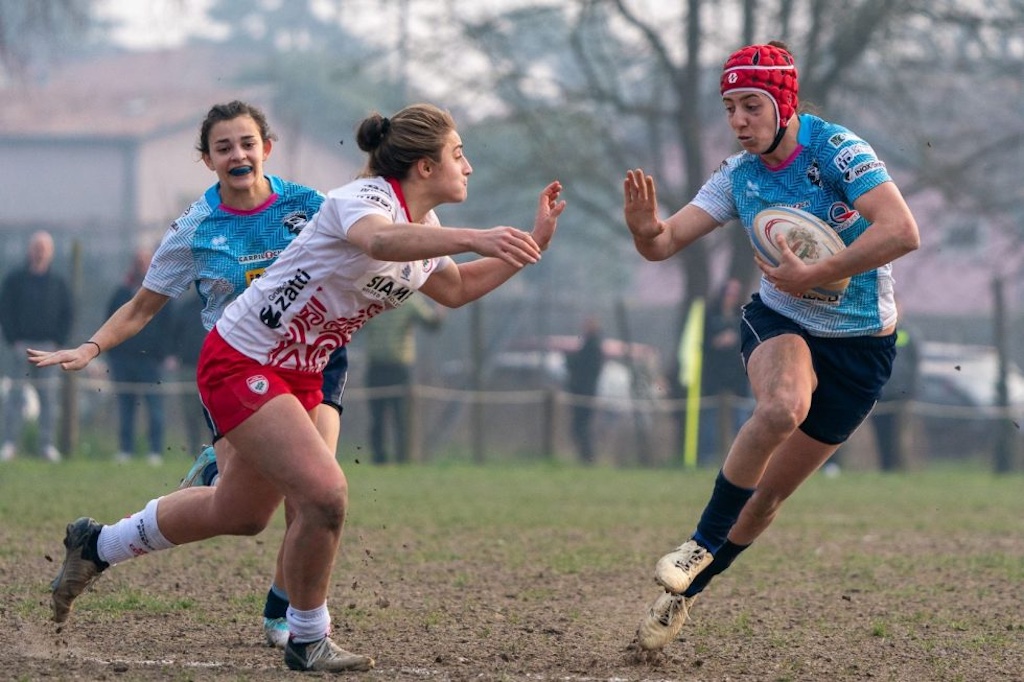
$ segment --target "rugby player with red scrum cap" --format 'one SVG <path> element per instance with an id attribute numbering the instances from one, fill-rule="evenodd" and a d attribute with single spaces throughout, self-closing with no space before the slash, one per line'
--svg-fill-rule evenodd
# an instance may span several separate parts
<path id="1" fill-rule="evenodd" d="M 720 90 L 728 123 L 741 150 L 724 161 L 689 203 L 667 218 L 659 218 L 654 179 L 640 169 L 628 171 L 624 183 L 624 217 L 638 252 L 649 261 L 664 260 L 735 219 L 749 232 L 759 212 L 775 207 L 792 207 L 814 215 L 837 232 L 847 247 L 830 258 L 805 264 L 782 242 L 777 266 L 755 256 L 762 275 L 758 291 L 743 308 L 740 324 L 741 356 L 756 403 L 752 416 L 740 429 L 727 454 L 708 501 L 694 529 L 686 531 L 686 541 L 657 561 L 654 576 L 661 590 L 638 626 L 637 643 L 644 650 L 659 650 L 677 638 L 696 597 L 770 526 L 783 502 L 837 450 L 869 414 L 889 376 L 895 354 L 897 316 L 891 263 L 920 246 L 918 227 L 902 195 L 873 148 L 850 129 L 799 110 L 799 73 L 792 52 L 781 42 L 745 46 L 728 57 L 721 74 Z M 808 294 L 813 288 L 848 277 L 851 282 L 842 296 L 828 301 Z"/>

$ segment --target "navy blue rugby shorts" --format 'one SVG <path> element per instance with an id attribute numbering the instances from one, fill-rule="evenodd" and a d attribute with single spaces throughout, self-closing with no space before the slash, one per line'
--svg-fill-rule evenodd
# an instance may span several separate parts
<path id="1" fill-rule="evenodd" d="M 768 339 L 784 334 L 795 334 L 804 339 L 810 349 L 813 367 L 819 384 L 812 395 L 809 413 L 799 428 L 807 435 L 821 442 L 832 445 L 843 444 L 870 413 L 891 373 L 896 351 L 896 335 L 829 338 L 812 336 L 797 323 L 769 308 L 754 294 L 751 301 L 743 306 L 741 324 L 741 350 L 745 366 L 755 348 Z"/>
<path id="2" fill-rule="evenodd" d="M 323 372 L 323 381 L 322 388 L 323 396 L 322 403 L 335 408 L 340 414 L 343 410 L 342 401 L 348 377 L 348 367 L 347 346 L 341 346 L 333 351 Z"/>

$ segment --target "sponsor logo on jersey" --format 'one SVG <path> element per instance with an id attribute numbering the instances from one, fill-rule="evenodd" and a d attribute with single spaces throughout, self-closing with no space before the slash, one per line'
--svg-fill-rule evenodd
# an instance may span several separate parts
<path id="1" fill-rule="evenodd" d="M 829 207 L 828 214 L 828 220 L 837 232 L 841 232 L 854 224 L 860 217 L 859 212 L 842 202 L 835 202 Z"/>
<path id="2" fill-rule="evenodd" d="M 837 133 L 833 135 L 828 139 L 828 143 L 832 146 L 837 148 L 843 144 L 850 137 L 848 133 L 842 132 L 844 133 Z"/>
<path id="3" fill-rule="evenodd" d="M 399 284 L 393 278 L 378 275 L 371 278 L 362 288 L 363 293 L 368 296 L 384 302 L 391 306 L 399 306 L 415 292 L 413 288 Z M 403 277 L 407 277 L 406 269 L 411 267 L 407 264 L 403 269 Z"/>
<path id="4" fill-rule="evenodd" d="M 258 269 L 247 270 L 245 273 L 246 286 L 252 285 L 250 284 L 254 281 L 260 277 L 266 272 L 266 268 L 256 268 Z"/>
<path id="5" fill-rule="evenodd" d="M 274 309 L 269 306 L 264 306 L 260 311 L 260 321 L 269 328 L 276 329 L 281 327 L 281 322 L 282 312 Z"/>
<path id="6" fill-rule="evenodd" d="M 281 324 L 281 319 L 284 313 L 298 298 L 301 292 L 311 280 L 311 275 L 300 267 L 292 278 L 278 286 L 268 297 L 269 303 L 260 310 L 260 319 L 263 324 L 272 329 L 280 328 Z"/>
<path id="7" fill-rule="evenodd" d="M 382 188 L 372 185 L 364 185 L 357 193 L 357 198 L 377 204 L 389 212 L 393 212 L 394 203 L 392 197 Z"/>
<path id="8" fill-rule="evenodd" d="M 846 183 L 851 183 L 868 173 L 879 168 L 884 168 L 885 164 L 881 160 L 873 159 L 873 160 L 862 163 L 849 170 L 844 173 L 844 179 Z"/>
<path id="9" fill-rule="evenodd" d="M 283 249 L 277 249 L 275 250 L 267 250 L 263 252 L 255 254 L 246 254 L 238 257 L 238 263 L 243 264 L 275 259 L 282 253 Z"/>
<path id="10" fill-rule="evenodd" d="M 867 144 L 862 142 L 858 142 L 840 150 L 833 159 L 833 163 L 839 171 L 845 173 L 853 162 L 855 158 L 863 154 L 869 154 L 873 155 L 873 149 Z"/>
<path id="11" fill-rule="evenodd" d="M 265 395 L 269 389 L 269 381 L 264 375 L 255 375 L 247 378 L 246 383 L 251 392 L 258 395 Z"/>
<path id="12" fill-rule="evenodd" d="M 300 233 L 307 223 L 308 219 L 306 213 L 302 211 L 295 211 L 284 217 L 282 221 L 283 224 L 290 234 L 295 235 Z"/>
<path id="13" fill-rule="evenodd" d="M 813 160 L 807 169 L 806 174 L 807 179 L 814 187 L 821 187 L 821 172 L 817 160 Z"/>

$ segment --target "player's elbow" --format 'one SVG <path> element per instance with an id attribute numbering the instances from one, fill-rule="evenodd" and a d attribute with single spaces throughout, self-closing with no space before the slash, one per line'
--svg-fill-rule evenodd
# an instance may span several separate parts
<path id="1" fill-rule="evenodd" d="M 653 262 L 659 262 L 667 259 L 670 254 L 666 250 L 662 248 L 653 240 L 642 239 L 634 237 L 634 244 L 637 251 L 644 259 Z"/>
<path id="2" fill-rule="evenodd" d="M 452 309 L 460 308 L 480 298 L 480 296 L 471 296 L 462 291 L 451 290 L 441 296 L 434 298 L 435 301 L 447 308 Z"/>
<path id="3" fill-rule="evenodd" d="M 902 254 L 906 254 L 916 250 L 920 247 L 920 236 L 918 228 L 913 218 L 908 217 L 901 225 L 897 233 L 897 238 L 898 246 Z"/>
<path id="4" fill-rule="evenodd" d="M 393 255 L 392 240 L 386 235 L 377 232 L 370 236 L 361 246 L 365 254 L 374 259 L 384 261 L 394 260 Z"/>

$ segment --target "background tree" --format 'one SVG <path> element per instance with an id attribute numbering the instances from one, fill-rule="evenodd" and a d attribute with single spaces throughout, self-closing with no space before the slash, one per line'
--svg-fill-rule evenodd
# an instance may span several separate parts
<path id="1" fill-rule="evenodd" d="M 937 193 L 948 234 L 976 229 L 979 214 L 1019 232 L 1021 144 L 1022 1 L 998 0 L 968 8 L 960 1 L 864 0 L 843 3 L 789 0 L 693 1 L 657 6 L 624 0 L 577 0 L 556 5 L 538 2 L 482 19 L 459 20 L 462 39 L 486 65 L 464 78 L 447 78 L 445 100 L 494 97 L 489 126 L 518 132 L 524 165 L 564 176 L 575 207 L 588 213 L 587 237 L 606 232 L 614 244 L 628 243 L 621 220 L 620 180 L 626 168 L 642 167 L 656 176 L 666 213 L 688 201 L 715 165 L 736 148 L 723 119 L 717 91 L 721 62 L 735 47 L 753 42 L 782 38 L 793 49 L 801 67 L 801 99 L 827 117 L 849 126 L 873 140 L 908 195 Z M 708 293 L 715 268 L 748 280 L 755 274 L 743 230 L 728 228 L 677 256 L 685 284 L 680 323 L 690 297 Z M 447 74 L 467 73 L 438 56 Z M 986 124 L 968 113 L 984 106 Z M 473 63 L 465 50 L 458 51 L 460 64 Z M 925 244 L 938 243 L 930 228 Z"/>
<path id="2" fill-rule="evenodd" d="M 290 129 L 304 132 L 329 144 L 342 144 L 355 160 L 359 154 L 353 140 L 353 125 L 372 110 L 389 111 L 404 104 L 402 87 L 387 69 L 388 46 L 367 41 L 344 24 L 343 3 L 332 4 L 305 0 L 290 2 L 252 2 L 248 0 L 215 0 L 208 13 L 210 19 L 227 28 L 226 44 L 239 46 L 257 55 L 245 78 L 253 82 L 267 84 L 272 88 L 275 112 Z"/>
<path id="3" fill-rule="evenodd" d="M 96 25 L 92 17 L 94 0 L 0 0 L 0 73 L 12 78 L 22 78 L 29 74 L 31 67 L 42 67 L 55 58 L 56 54 L 79 41 L 86 29 Z"/>

